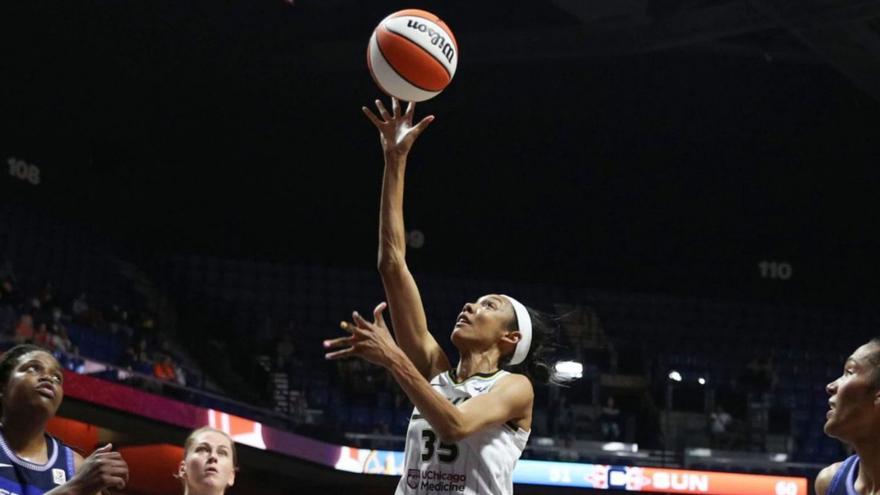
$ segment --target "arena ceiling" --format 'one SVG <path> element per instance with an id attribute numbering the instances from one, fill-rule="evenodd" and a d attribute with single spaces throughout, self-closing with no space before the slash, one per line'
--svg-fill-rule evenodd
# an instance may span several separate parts
<path id="1" fill-rule="evenodd" d="M 461 46 L 461 64 L 450 89 L 418 110 L 438 117 L 413 153 L 408 192 L 408 226 L 425 232 L 425 246 L 410 253 L 418 268 L 476 276 L 547 280 L 584 286 L 780 297 L 874 299 L 880 231 L 877 219 L 880 145 L 880 1 L 768 0 L 553 0 L 523 3 L 452 0 L 419 2 L 334 0 L 127 1 L 89 0 L 72 2 L 11 2 L 0 7 L 3 28 L 2 159 L 17 158 L 40 166 L 43 180 L 38 188 L 4 175 L 0 185 L 16 199 L 98 227 L 127 246 L 131 257 L 151 259 L 153 253 L 184 252 L 363 265 L 374 264 L 377 197 L 382 165 L 375 134 L 358 110 L 378 95 L 363 63 L 367 38 L 379 19 L 402 7 L 422 7 L 449 21 Z M 785 284 L 760 278 L 758 263 L 769 260 L 793 264 L 796 275 Z"/>

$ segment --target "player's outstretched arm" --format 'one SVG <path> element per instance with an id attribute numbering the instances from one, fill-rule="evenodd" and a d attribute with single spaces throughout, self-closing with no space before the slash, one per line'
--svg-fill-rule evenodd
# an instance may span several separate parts
<path id="1" fill-rule="evenodd" d="M 349 357 L 360 357 L 389 370 L 403 390 L 436 432 L 443 440 L 454 442 L 467 437 L 490 426 L 500 425 L 510 421 L 518 423 L 522 420 L 530 417 L 534 399 L 534 391 L 528 379 L 521 375 L 510 375 L 499 380 L 492 390 L 456 406 L 437 393 L 402 350 L 396 345 L 385 324 L 382 314 L 387 304 L 381 303 L 374 310 L 374 323 L 368 322 L 357 313 L 353 314 L 354 323 L 342 322 L 342 328 L 351 332 L 351 336 L 325 341 L 326 348 L 344 348 L 327 354 L 328 360 Z"/>
<path id="2" fill-rule="evenodd" d="M 428 329 L 425 313 L 417 285 L 405 261 L 406 241 L 403 212 L 404 180 L 408 154 L 415 140 L 433 120 L 433 116 L 424 117 L 417 125 L 413 125 L 414 104 L 410 102 L 405 113 L 401 114 L 400 104 L 396 98 L 392 98 L 392 112 L 388 111 L 380 100 L 376 100 L 378 116 L 364 106 L 362 110 L 379 131 L 385 162 L 380 207 L 379 229 L 378 266 L 390 308 L 392 322 L 398 344 L 415 365 L 421 375 L 429 379 L 450 367 L 448 359 Z"/>

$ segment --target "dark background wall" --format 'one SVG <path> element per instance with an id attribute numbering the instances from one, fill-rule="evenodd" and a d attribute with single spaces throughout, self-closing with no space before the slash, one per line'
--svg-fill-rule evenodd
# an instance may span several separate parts
<path id="1" fill-rule="evenodd" d="M 793 301 L 867 303 L 877 300 L 875 249 L 880 243 L 876 214 L 878 103 L 821 60 L 764 56 L 758 51 L 737 53 L 688 47 L 638 53 L 580 56 L 516 56 L 503 36 L 491 38 L 492 29 L 510 28 L 541 33 L 578 24 L 572 16 L 550 5 L 515 7 L 498 3 L 423 2 L 450 22 L 461 43 L 461 65 L 448 91 L 417 109 L 438 118 L 413 151 L 408 178 L 407 223 L 425 233 L 425 246 L 410 253 L 415 269 L 588 286 Z M 406 5 L 396 2 L 113 2 L 93 0 L 6 6 L 0 153 L 40 167 L 39 187 L 11 176 L 4 163 L 0 181 L 4 198 L 63 214 L 107 233 L 128 257 L 150 260 L 163 253 L 202 253 L 368 266 L 374 262 L 377 200 L 382 160 L 375 133 L 358 109 L 378 96 L 362 59 L 370 30 L 385 15 Z M 793 269 L 789 280 L 762 279 L 761 261 L 788 263 Z"/>

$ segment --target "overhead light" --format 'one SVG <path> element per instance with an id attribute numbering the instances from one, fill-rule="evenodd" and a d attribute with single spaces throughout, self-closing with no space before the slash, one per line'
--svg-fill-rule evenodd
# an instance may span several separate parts
<path id="1" fill-rule="evenodd" d="M 638 452 L 638 444 L 630 444 L 619 442 L 609 442 L 603 444 L 601 448 L 603 451 L 616 452 Z"/>
<path id="2" fill-rule="evenodd" d="M 422 248 L 425 244 L 425 234 L 421 230 L 415 229 L 407 233 L 406 238 L 406 242 L 408 246 L 413 248 L 418 249 Z"/>
<path id="3" fill-rule="evenodd" d="M 555 364 L 555 372 L 560 378 L 567 379 L 575 379 L 582 378 L 583 374 L 583 367 L 582 363 L 574 361 L 560 361 Z"/>
<path id="4" fill-rule="evenodd" d="M 677 382 L 681 382 L 683 378 L 681 374 L 677 371 L 673 370 L 669 372 L 668 377 L 671 380 Z"/>
<path id="5" fill-rule="evenodd" d="M 706 385 L 706 379 L 702 377 L 699 377 L 698 380 L 697 380 L 700 385 Z"/>

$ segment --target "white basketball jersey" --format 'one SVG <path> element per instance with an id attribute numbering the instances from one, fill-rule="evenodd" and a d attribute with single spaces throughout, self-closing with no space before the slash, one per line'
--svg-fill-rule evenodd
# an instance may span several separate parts
<path id="1" fill-rule="evenodd" d="M 513 493 L 512 473 L 515 465 L 527 443 L 529 432 L 509 423 L 479 431 L 455 443 L 444 443 L 418 411 L 414 409 L 407 432 L 404 469 L 395 495 L 435 495 L 442 494 L 465 495 L 509 495 Z M 498 381 L 510 373 L 500 370 L 493 374 L 478 374 L 458 383 L 454 378 L 454 370 L 450 370 L 435 377 L 430 381 L 435 390 L 456 405 L 473 397 L 487 393 Z"/>

